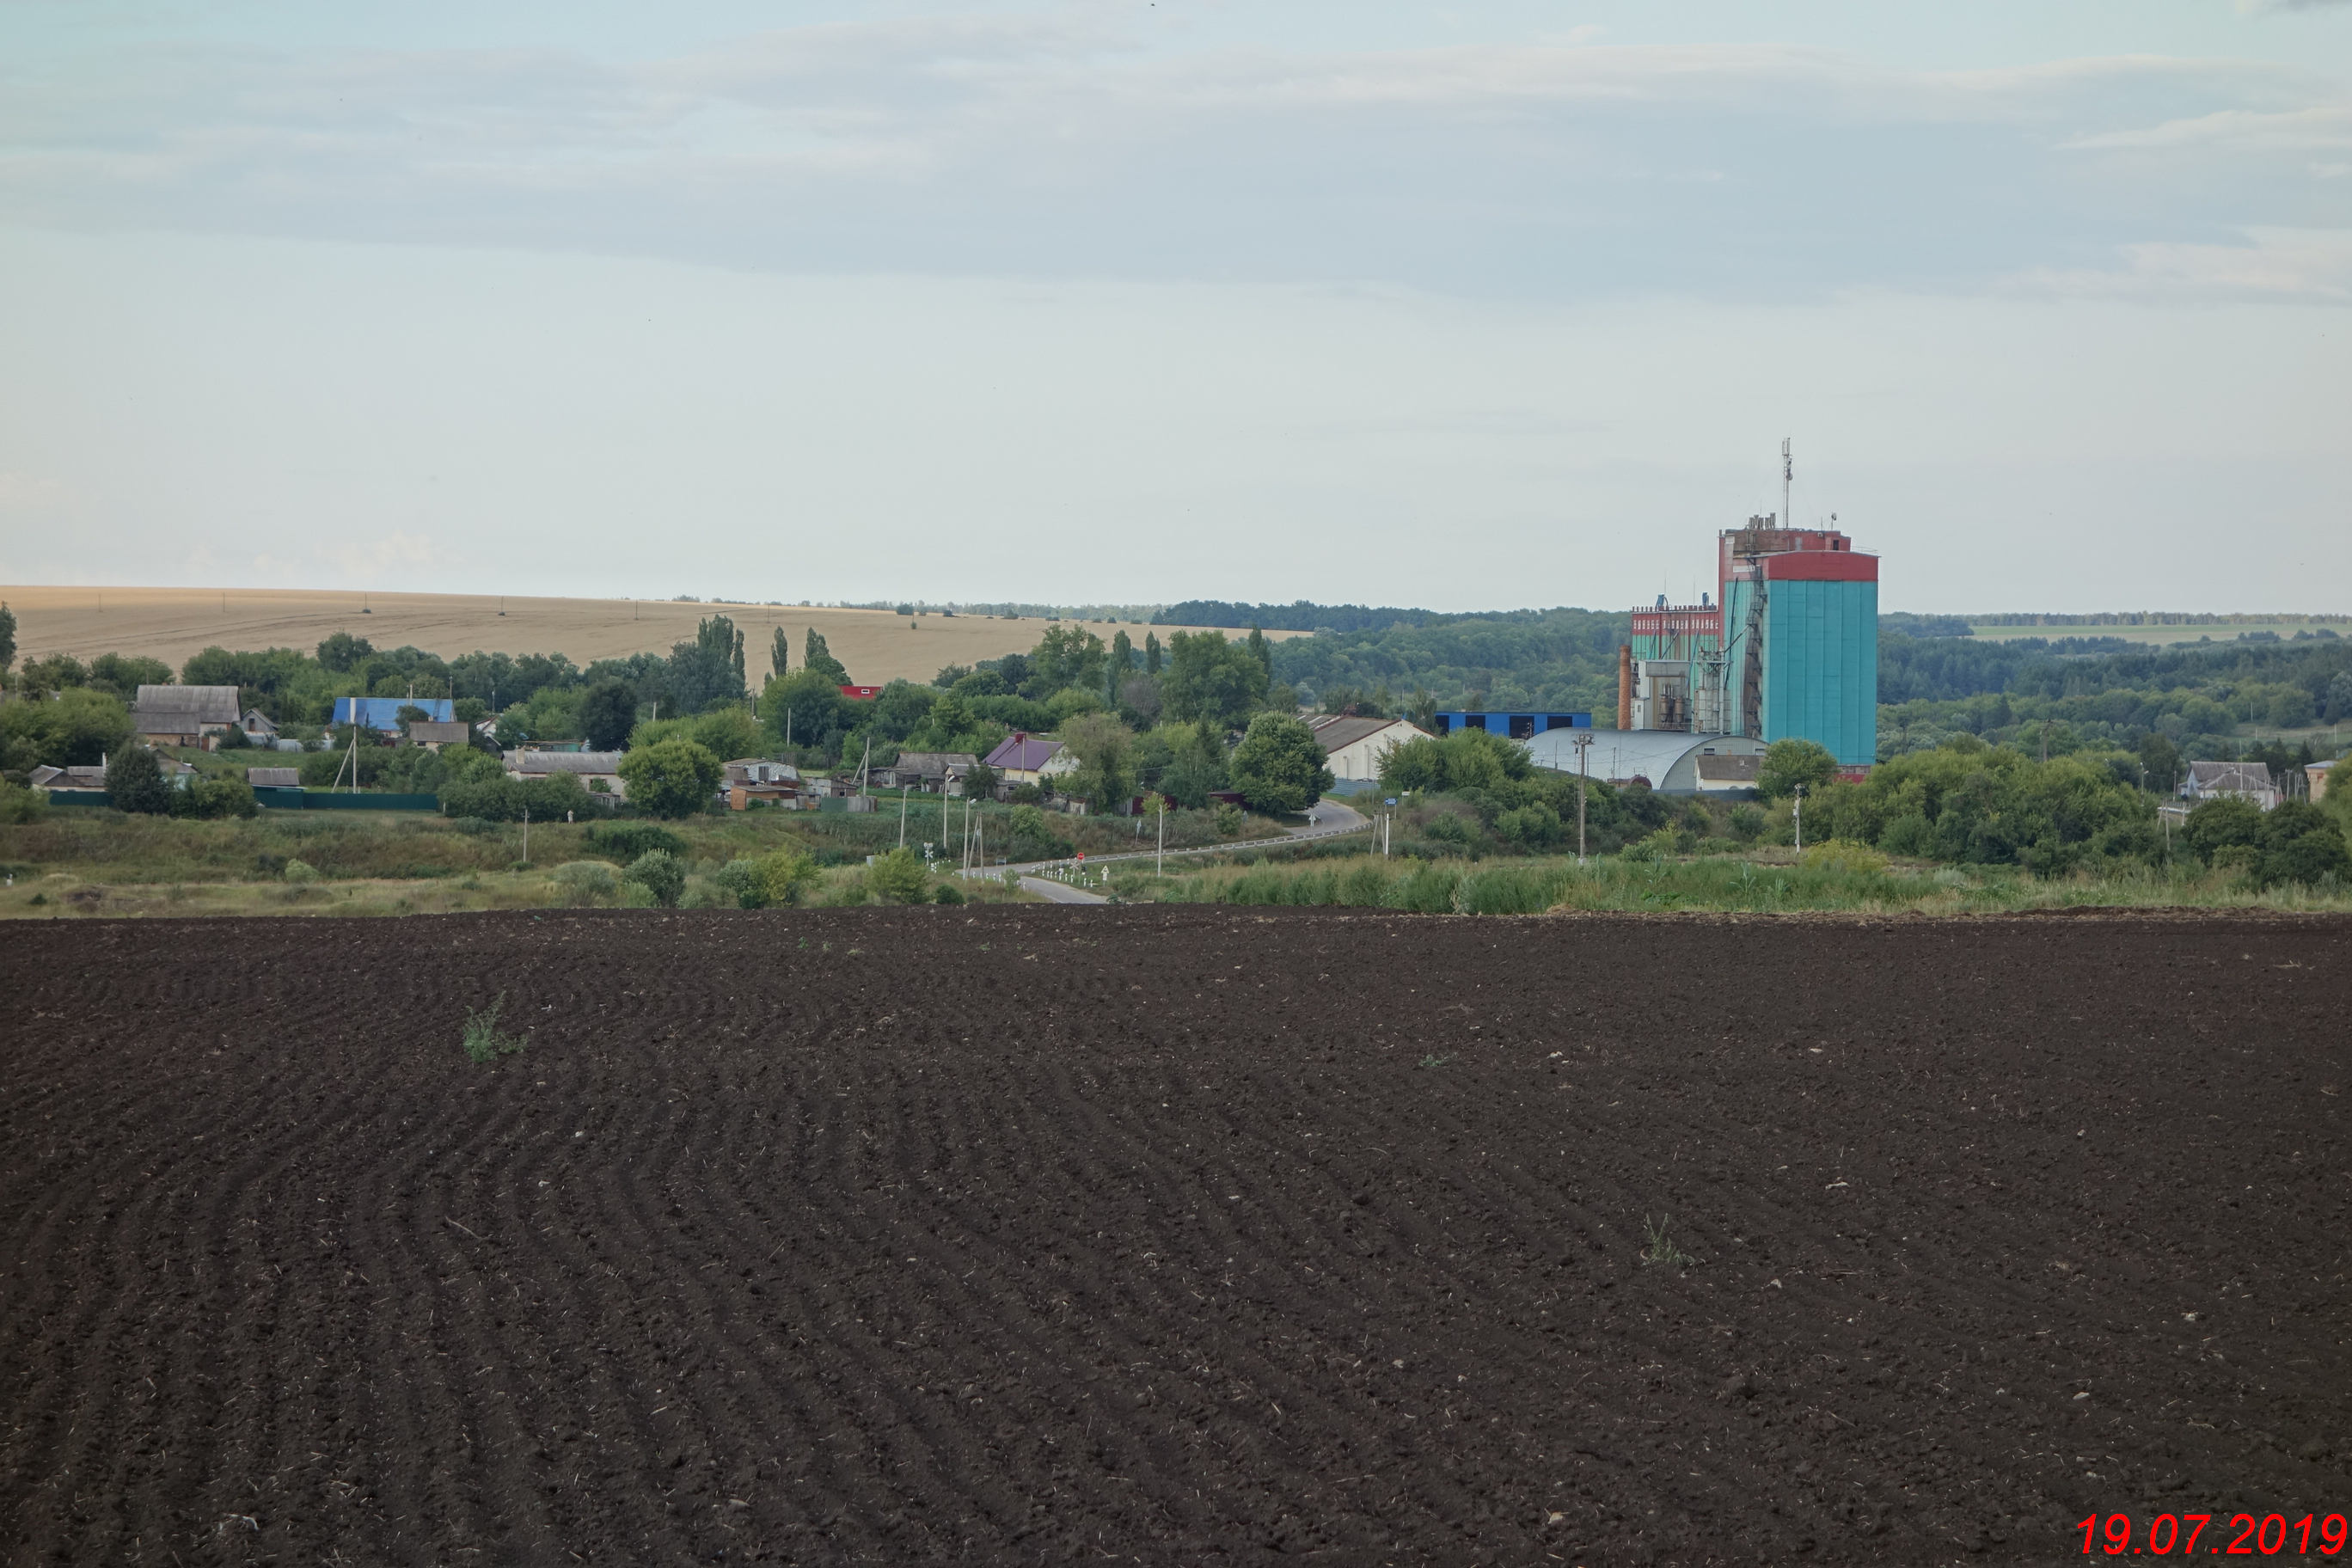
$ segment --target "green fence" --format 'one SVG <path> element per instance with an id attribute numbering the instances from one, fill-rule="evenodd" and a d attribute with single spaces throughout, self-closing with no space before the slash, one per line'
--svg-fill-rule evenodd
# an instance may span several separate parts
<path id="1" fill-rule="evenodd" d="M 430 794 L 401 794 L 376 792 L 330 793 L 315 791 L 299 791 L 301 797 L 301 809 L 414 811 L 437 812 L 440 808 L 437 796 Z"/>

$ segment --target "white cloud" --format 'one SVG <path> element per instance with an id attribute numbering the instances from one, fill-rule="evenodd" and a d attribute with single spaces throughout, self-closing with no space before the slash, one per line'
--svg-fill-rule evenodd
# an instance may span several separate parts
<path id="1" fill-rule="evenodd" d="M 2259 228 L 2247 231 L 2245 244 L 2143 243 L 2123 247 L 2123 267 L 2107 269 L 2039 269 L 2021 276 L 2014 283 L 2022 291 L 2084 297 L 2153 300 L 2266 300 L 2319 302 L 2352 302 L 2352 229 L 2314 230 Z"/>
<path id="2" fill-rule="evenodd" d="M 1650 289 L 1776 296 L 1873 285 L 1969 289 L 2074 255 L 2280 221 L 2352 222 L 2352 192 L 2320 186 L 2330 207 L 2288 211 L 2279 183 L 2311 190 L 2313 153 L 2343 147 L 2348 109 L 2333 85 L 2265 63 L 2122 56 L 1969 72 L 1904 70 L 1836 50 L 1768 44 L 1601 45 L 1584 29 L 1560 41 L 1349 52 L 1168 47 L 1110 11 L 1087 9 L 800 26 L 650 62 L 523 49 L 290 52 L 180 44 L 0 69 L 0 222 L 79 227 L 122 226 L 637 254 L 793 270 L 1386 280 L 1443 290 L 1570 296 Z M 2254 172 L 2189 193 L 2157 158 L 2222 148 Z"/>

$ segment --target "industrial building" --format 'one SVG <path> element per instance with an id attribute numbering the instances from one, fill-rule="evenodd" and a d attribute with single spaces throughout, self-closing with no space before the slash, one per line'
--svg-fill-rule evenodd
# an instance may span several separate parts
<path id="1" fill-rule="evenodd" d="M 1844 770 L 1867 769 L 1876 759 L 1878 556 L 1853 549 L 1850 537 L 1835 528 L 1799 529 L 1781 526 L 1782 513 L 1757 517 L 1717 534 L 1717 592 L 1694 605 L 1671 605 L 1664 597 L 1633 612 L 1630 640 L 1619 648 L 1617 732 L 1598 731 L 1581 752 L 1571 736 L 1550 737 L 1545 726 L 1529 732 L 1537 762 L 1545 766 L 1622 782 L 1641 777 L 1661 792 L 1695 793 L 1753 788 L 1757 759 L 1772 741 L 1801 738 L 1821 743 Z M 1790 478 L 1784 444 L 1783 483 Z"/>
<path id="2" fill-rule="evenodd" d="M 1557 729 L 1591 727 L 1591 712 L 1527 712 L 1449 710 L 1434 714 L 1433 732 L 1440 737 L 1465 730 L 1477 730 L 1514 739 L 1527 740 Z"/>

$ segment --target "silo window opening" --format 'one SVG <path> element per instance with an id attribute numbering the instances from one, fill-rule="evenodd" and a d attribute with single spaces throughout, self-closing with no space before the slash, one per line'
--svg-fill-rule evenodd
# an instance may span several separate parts
<path id="1" fill-rule="evenodd" d="M 1486 716 L 1483 714 L 1468 714 L 1465 720 L 1465 728 L 1475 729 L 1482 731 L 1487 729 Z"/>
<path id="2" fill-rule="evenodd" d="M 1535 732 L 1533 715 L 1512 715 L 1508 721 L 1508 731 L 1510 738 L 1517 740 L 1530 740 Z"/>

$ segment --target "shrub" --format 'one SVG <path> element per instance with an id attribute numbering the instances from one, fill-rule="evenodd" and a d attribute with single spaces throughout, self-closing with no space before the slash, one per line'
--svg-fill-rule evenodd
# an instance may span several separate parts
<path id="1" fill-rule="evenodd" d="M 182 795 L 174 814 L 204 818 L 252 817 L 258 814 L 257 801 L 252 787 L 242 779 L 217 777 L 194 779 Z"/>
<path id="2" fill-rule="evenodd" d="M 1391 890 L 1391 906 L 1412 912 L 1444 913 L 1454 912 L 1461 871 L 1437 863 L 1417 864 Z"/>
<path id="3" fill-rule="evenodd" d="M 646 888 L 653 896 L 654 901 L 661 907 L 676 907 L 684 891 L 687 877 L 685 863 L 667 850 L 656 849 L 646 852 L 629 864 L 624 875 L 626 882 Z"/>
<path id="4" fill-rule="evenodd" d="M 1744 844 L 1752 844 L 1763 834 L 1767 820 L 1765 814 L 1759 806 L 1748 803 L 1742 803 L 1732 807 L 1727 816 L 1727 826 L 1731 837 Z"/>
<path id="5" fill-rule="evenodd" d="M 682 858 L 688 854 L 688 843 L 678 833 L 648 822 L 614 822 L 593 826 L 586 836 L 589 847 L 624 866 L 650 851 L 660 850 Z"/>
<path id="6" fill-rule="evenodd" d="M 320 874 L 310 864 L 299 858 L 290 858 L 286 861 L 282 873 L 283 878 L 288 883 L 307 884 L 318 881 Z"/>
<path id="7" fill-rule="evenodd" d="M 0 780 L 0 825 L 22 825 L 42 820 L 48 812 L 48 804 L 45 792 L 22 787 L 5 780 Z"/>
<path id="8" fill-rule="evenodd" d="M 1487 868 L 1465 878 L 1456 892 L 1454 906 L 1460 912 L 1483 915 L 1535 914 L 1549 909 L 1558 900 L 1567 879 L 1559 868 L 1544 869 L 1524 865 L 1499 865 Z"/>
<path id="9" fill-rule="evenodd" d="M 595 904 L 618 897 L 622 879 L 613 866 L 602 860 L 580 860 L 560 864 L 552 873 L 552 879 L 566 903 L 577 907 Z"/>
<path id="10" fill-rule="evenodd" d="M 1367 862 L 1350 868 L 1339 880 L 1336 901 L 1341 904 L 1359 907 L 1379 907 L 1386 902 L 1391 879 L 1385 869 L 1376 863 Z"/>
<path id="11" fill-rule="evenodd" d="M 1869 847 L 1833 839 L 1808 847 L 1802 853 L 1802 863 L 1807 866 L 1843 871 L 1874 873 L 1885 871 L 1888 862 L 1888 856 Z"/>
<path id="12" fill-rule="evenodd" d="M 478 1013 L 469 1007 L 462 1037 L 462 1047 L 468 1059 L 478 1065 L 488 1065 L 502 1056 L 516 1054 L 524 1048 L 525 1041 L 522 1037 L 501 1035 L 497 1026 L 504 998 L 501 992 L 487 1010 Z"/>
<path id="13" fill-rule="evenodd" d="M 952 881 L 942 881 L 933 892 L 933 900 L 936 904 L 947 906 L 960 906 L 968 902 L 965 895 Z"/>
<path id="14" fill-rule="evenodd" d="M 1676 834 L 1670 828 L 1661 828 L 1625 847 L 1621 852 L 1621 858 L 1627 860 L 1656 863 L 1672 858 L 1677 850 Z"/>
<path id="15" fill-rule="evenodd" d="M 767 906 L 788 906 L 797 904 L 808 888 L 815 882 L 819 875 L 818 868 L 807 855 L 791 849 L 778 849 L 762 858 L 758 863 L 761 892 Z"/>
<path id="16" fill-rule="evenodd" d="M 2259 847 L 2263 837 L 2263 814 L 2254 803 L 2236 798 L 2223 797 L 2204 800 L 2189 813 L 2181 837 L 2192 852 L 2209 864 L 2219 865 L 2221 852 L 2232 847 Z"/>
<path id="17" fill-rule="evenodd" d="M 1228 803 L 1222 803 L 1216 806 L 1213 814 L 1216 831 L 1220 837 L 1229 838 L 1238 836 L 1244 828 L 1244 813 L 1240 808 Z"/>
<path id="18" fill-rule="evenodd" d="M 1801 784 L 1810 795 L 1826 784 L 1835 770 L 1835 759 L 1827 749 L 1810 740 L 1785 739 L 1770 742 L 1759 769 L 1757 784 L 1759 794 L 1769 800 L 1789 796 Z"/>
<path id="19" fill-rule="evenodd" d="M 900 847 L 877 858 L 866 870 L 867 889 L 883 903 L 904 904 L 924 901 L 929 885 L 929 874 L 919 856 L 911 847 Z"/>
<path id="20" fill-rule="evenodd" d="M 659 907 L 659 901 L 652 889 L 642 883 L 634 881 L 624 881 L 621 888 L 619 902 L 621 908 L 636 910 Z"/>
<path id="21" fill-rule="evenodd" d="M 738 898 L 713 879 L 706 878 L 694 878 L 689 880 L 679 901 L 679 907 L 692 910 L 730 908 L 738 907 Z"/>

